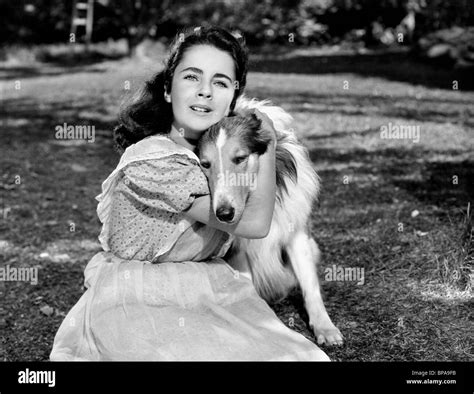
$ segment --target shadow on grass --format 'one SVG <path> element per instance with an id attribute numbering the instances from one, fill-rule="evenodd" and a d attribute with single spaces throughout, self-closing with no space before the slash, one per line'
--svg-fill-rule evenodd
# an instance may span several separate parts
<path id="1" fill-rule="evenodd" d="M 91 66 L 110 60 L 118 60 L 127 56 L 121 53 L 106 53 L 96 50 L 76 52 L 69 50 L 57 53 L 43 52 L 37 55 L 39 63 L 35 65 L 10 66 L 0 65 L 0 80 L 6 80 L 16 78 L 30 78 L 40 76 L 54 76 L 82 72 L 95 73 L 107 71 L 96 67 Z"/>
<path id="2" fill-rule="evenodd" d="M 40 107 L 37 101 L 23 98 L 5 100 L 3 105 L 0 109 L 0 116 L 4 121 L 4 129 L 2 132 L 5 137 L 12 137 L 5 139 L 5 144 L 19 143 L 24 142 L 30 144 L 35 140 L 40 141 L 44 141 L 54 138 L 55 126 L 62 125 L 66 123 L 74 126 L 78 125 L 85 126 L 90 125 L 95 127 L 95 133 L 103 137 L 112 139 L 112 130 L 116 123 L 115 117 L 104 110 L 104 103 L 101 97 L 90 98 L 70 102 L 59 102 L 55 101 L 47 102 L 43 102 Z"/>
<path id="3" fill-rule="evenodd" d="M 288 92 L 266 89 L 249 89 L 249 97 L 253 94 L 257 97 L 262 98 L 270 97 L 276 105 L 285 105 L 291 114 L 302 113 L 320 114 L 335 113 L 339 115 L 383 117 L 406 119 L 412 121 L 446 123 L 446 122 L 459 123 L 469 127 L 474 127 L 474 113 L 471 100 L 441 95 L 437 97 L 391 96 L 387 94 L 382 95 L 358 94 L 345 94 L 341 93 L 327 94 L 305 92 L 294 94 Z M 316 134 L 313 138 L 320 138 Z"/>
<path id="4" fill-rule="evenodd" d="M 88 51 L 80 50 L 82 51 L 75 51 L 71 50 L 54 53 L 46 52 L 42 54 L 40 60 L 43 62 L 56 65 L 67 66 L 83 66 L 98 63 L 109 60 L 118 60 L 128 56 L 127 54 L 118 52 L 106 53 L 100 50 L 92 49 Z"/>
<path id="5" fill-rule="evenodd" d="M 370 183 L 351 191 L 352 199 L 370 204 L 381 202 L 390 203 L 397 187 L 403 190 L 423 204 L 432 205 L 447 209 L 465 209 L 468 203 L 474 202 L 474 186 L 472 182 L 474 178 L 474 161 L 466 160 L 454 162 L 448 161 L 430 160 L 430 152 L 419 149 L 397 149 L 391 148 L 372 152 L 360 149 L 354 149 L 348 152 L 341 153 L 331 149 L 313 149 L 309 151 L 310 157 L 313 162 L 322 161 L 329 163 L 347 163 L 349 169 L 352 162 L 363 163 L 352 170 L 345 171 L 349 173 L 370 174 L 380 177 L 385 181 L 383 186 Z M 324 173 L 329 174 L 336 171 L 323 169 L 320 173 L 324 179 Z"/>
<path id="6" fill-rule="evenodd" d="M 451 206 L 456 206 L 463 208 L 474 201 L 474 185 L 472 181 L 474 178 L 474 161 L 467 161 L 454 163 L 450 162 L 433 162 L 425 163 L 424 176 L 422 181 L 401 179 L 392 181 L 394 185 L 404 189 L 414 196 L 421 202 L 427 204 L 434 204 L 442 207 Z"/>
<path id="7" fill-rule="evenodd" d="M 383 53 L 381 54 L 364 54 L 317 56 L 290 56 L 286 57 L 266 56 L 260 59 L 255 59 L 252 64 L 252 71 L 274 73 L 323 74 L 354 73 L 366 77 L 378 77 L 396 81 L 406 82 L 416 85 L 422 85 L 433 88 L 453 90 L 453 81 L 458 81 L 459 90 L 474 90 L 473 68 L 459 69 L 452 69 L 434 65 L 418 59 L 409 53 Z"/>
<path id="8" fill-rule="evenodd" d="M 65 67 L 53 67 L 42 65 L 37 66 L 22 66 L 12 67 L 0 66 L 0 80 L 22 79 L 46 76 L 50 77 L 55 76 L 65 75 L 82 72 L 93 73 L 103 73 L 105 70 L 88 66 L 72 65 Z"/>

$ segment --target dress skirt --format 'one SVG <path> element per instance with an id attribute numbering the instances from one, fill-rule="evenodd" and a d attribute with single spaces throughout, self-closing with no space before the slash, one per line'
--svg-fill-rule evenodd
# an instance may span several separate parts
<path id="1" fill-rule="evenodd" d="M 85 270 L 85 292 L 63 321 L 56 335 L 50 357 L 52 361 L 260 361 L 329 361 L 328 356 L 316 345 L 300 334 L 286 327 L 268 305 L 257 293 L 251 281 L 234 270 L 220 257 L 204 262 L 183 261 L 154 264 L 144 261 L 121 259 L 109 252 L 100 252 L 91 259 Z"/>

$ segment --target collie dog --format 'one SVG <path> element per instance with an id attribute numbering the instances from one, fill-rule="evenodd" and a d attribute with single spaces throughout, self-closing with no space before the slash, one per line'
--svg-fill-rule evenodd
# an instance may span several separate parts
<path id="1" fill-rule="evenodd" d="M 197 148 L 202 168 L 208 179 L 214 213 L 221 222 L 234 222 L 239 220 L 255 183 L 258 170 L 258 156 L 265 152 L 271 140 L 270 133 L 275 133 L 277 138 L 276 155 L 276 178 L 277 192 L 270 232 L 264 239 L 249 239 L 236 237 L 224 259 L 235 269 L 252 280 L 257 291 L 266 301 L 274 301 L 286 297 L 291 289 L 299 284 L 302 291 L 311 326 L 319 344 L 342 344 L 343 336 L 332 322 L 325 308 L 321 295 L 317 272 L 317 264 L 320 258 L 320 250 L 308 231 L 312 206 L 319 193 L 319 178 L 313 168 L 306 149 L 299 143 L 290 126 L 292 117 L 279 107 L 273 106 L 267 101 L 250 100 L 245 97 L 239 97 L 233 116 L 227 117 L 208 129 L 201 138 Z"/>

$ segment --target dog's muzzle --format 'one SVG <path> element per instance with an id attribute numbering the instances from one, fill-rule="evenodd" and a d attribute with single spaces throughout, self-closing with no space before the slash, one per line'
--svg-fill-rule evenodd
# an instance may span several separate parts
<path id="1" fill-rule="evenodd" d="M 218 208 L 216 212 L 216 216 L 220 221 L 229 223 L 230 222 L 234 219 L 235 211 L 233 207 L 231 206 L 222 206 Z"/>

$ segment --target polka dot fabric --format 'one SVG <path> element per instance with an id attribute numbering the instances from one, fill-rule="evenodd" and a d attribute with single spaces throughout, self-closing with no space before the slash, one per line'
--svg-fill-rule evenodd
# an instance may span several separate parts
<path id="1" fill-rule="evenodd" d="M 197 162 L 183 155 L 174 155 L 160 159 L 132 163 L 122 170 L 122 174 L 114 191 L 111 211 L 109 244 L 112 252 L 120 258 L 152 261 L 174 231 L 182 218 L 182 212 L 189 208 L 196 197 L 210 194 L 207 181 Z"/>

